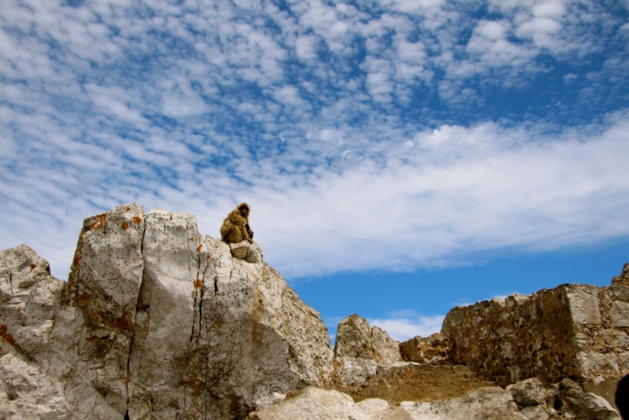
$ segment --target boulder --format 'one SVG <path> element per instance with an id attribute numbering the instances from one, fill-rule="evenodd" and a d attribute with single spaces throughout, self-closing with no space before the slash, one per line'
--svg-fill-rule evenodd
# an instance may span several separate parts
<path id="1" fill-rule="evenodd" d="M 541 405 L 546 403 L 546 391 L 541 381 L 537 378 L 531 378 L 511 385 L 506 388 L 506 389 L 511 395 L 518 407 L 524 407 Z"/>
<path id="2" fill-rule="evenodd" d="M 29 247 L 22 245 L 17 247 L 0 252 L 0 356 L 12 352 L 16 353 L 25 360 L 41 359 L 53 325 L 53 314 L 65 284 L 51 276 L 48 262 L 39 256 Z"/>
<path id="3" fill-rule="evenodd" d="M 548 392 L 548 403 L 549 413 L 560 418 L 579 420 L 621 420 L 620 416 L 610 403 L 600 396 L 585 391 L 578 383 L 566 378 L 556 385 Z"/>
<path id="4" fill-rule="evenodd" d="M 0 386 L 0 418 L 33 418 L 44 419 L 73 418 L 63 395 L 63 388 L 60 382 L 48 376 L 41 365 L 48 357 L 46 349 L 53 326 L 53 314 L 60 298 L 64 283 L 51 276 L 48 262 L 39 256 L 29 247 L 23 245 L 0 252 Z"/>
<path id="5" fill-rule="evenodd" d="M 322 419 L 331 420 L 345 420 L 349 419 L 360 420 L 369 420 L 372 418 L 364 413 L 356 407 L 351 397 L 348 395 L 335 390 L 325 390 L 314 387 L 308 387 L 297 395 L 288 398 L 263 410 L 250 413 L 247 419 L 254 420 L 318 420 Z"/>
<path id="6" fill-rule="evenodd" d="M 393 407 L 387 401 L 376 398 L 368 399 L 355 403 L 350 396 L 335 390 L 326 390 L 314 387 L 309 387 L 301 392 L 294 395 L 289 395 L 280 402 L 260 410 L 250 413 L 247 419 L 252 420 L 348 420 L 411 420 L 410 415 L 399 407 Z"/>
<path id="7" fill-rule="evenodd" d="M 342 320 L 338 325 L 334 353 L 335 374 L 339 382 L 344 385 L 354 385 L 362 383 L 369 377 L 377 373 L 379 368 L 385 369 L 400 361 L 401 357 L 399 349 L 399 343 L 389 337 L 387 333 L 378 327 L 371 327 L 364 318 L 354 314 Z"/>
<path id="8" fill-rule="evenodd" d="M 513 420 L 525 419 L 518 409 L 510 394 L 500 387 L 485 387 L 472 391 L 464 396 L 433 402 L 402 402 L 401 407 L 409 413 L 412 419 L 421 420 L 502 420 L 506 419 Z"/>

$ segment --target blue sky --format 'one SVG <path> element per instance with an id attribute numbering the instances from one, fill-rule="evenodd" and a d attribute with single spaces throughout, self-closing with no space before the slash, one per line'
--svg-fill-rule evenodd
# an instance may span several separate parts
<path id="1" fill-rule="evenodd" d="M 339 319 L 356 312 L 386 329 L 397 340 L 437 331 L 446 312 L 456 305 L 575 282 L 606 285 L 629 258 L 629 0 L 604 1 L 521 0 L 243 1 L 33 1 L 7 0 L 0 15 L 0 249 L 26 244 L 50 261 L 54 275 L 65 280 L 83 218 L 132 201 L 150 208 L 197 214 L 201 234 L 217 237 L 223 216 L 243 200 L 252 206 L 251 223 L 267 262 L 282 273 L 305 301 L 319 311 L 333 333 Z"/>

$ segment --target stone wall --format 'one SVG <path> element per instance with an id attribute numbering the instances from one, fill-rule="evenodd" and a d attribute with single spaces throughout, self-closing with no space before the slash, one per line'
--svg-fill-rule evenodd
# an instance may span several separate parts
<path id="1" fill-rule="evenodd" d="M 562 285 L 550 290 L 542 290 L 530 296 L 514 295 L 504 299 L 494 299 L 468 306 L 454 308 L 445 318 L 442 333 L 452 344 L 451 363 L 468 365 L 477 374 L 505 385 L 536 376 L 548 384 L 557 382 L 564 378 L 572 378 L 592 388 L 602 385 L 606 380 L 615 379 L 629 372 L 629 265 L 626 265 L 622 275 L 614 279 L 611 286 L 602 288 L 586 285 Z"/>

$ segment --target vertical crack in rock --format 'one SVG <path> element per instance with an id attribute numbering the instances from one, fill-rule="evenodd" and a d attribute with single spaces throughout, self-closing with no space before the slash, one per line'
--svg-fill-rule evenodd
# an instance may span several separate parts
<path id="1" fill-rule="evenodd" d="M 193 321 L 191 331 L 190 342 L 198 343 L 201 334 L 203 321 L 203 304 L 205 292 L 205 279 L 208 267 L 208 263 L 203 269 L 203 263 L 201 250 L 203 245 L 201 243 L 197 248 L 197 272 L 194 281 L 194 296 L 193 307 L 198 308 L 198 316 L 196 313 L 193 317 L 198 317 L 199 320 Z M 195 324 L 197 326 L 197 330 L 195 333 Z"/>
<path id="2" fill-rule="evenodd" d="M 144 251 L 144 241 L 146 233 L 146 215 L 142 219 L 142 235 L 140 239 L 140 257 L 142 260 L 142 275 L 136 299 L 135 311 L 133 324 L 130 330 L 131 335 L 129 338 L 130 341 L 127 359 L 126 389 L 126 411 L 123 418 L 126 420 L 130 418 L 129 413 L 130 396 L 129 389 L 129 384 L 131 380 L 131 363 L 136 331 L 138 323 L 138 314 L 141 309 L 141 298 L 145 282 Z"/>
<path id="3" fill-rule="evenodd" d="M 199 281 L 201 282 L 198 294 L 199 298 L 198 308 L 199 312 L 198 328 L 197 341 L 201 334 L 202 327 L 203 321 L 203 305 L 205 285 L 205 270 Z M 201 262 L 199 256 L 199 270 L 200 272 Z"/>
<path id="4" fill-rule="evenodd" d="M 205 257 L 205 267 L 204 267 L 201 279 L 202 281 L 200 292 L 199 313 L 199 335 L 201 332 L 203 327 L 203 323 L 204 313 L 203 303 L 205 299 L 206 285 L 207 272 L 210 267 L 209 259 Z M 216 287 L 217 278 L 216 271 L 214 268 L 214 279 L 215 291 Z"/>
<path id="5" fill-rule="evenodd" d="M 11 292 L 11 293 L 14 297 L 15 293 L 13 289 L 12 278 L 13 274 L 12 270 L 9 270 L 8 280 Z"/>

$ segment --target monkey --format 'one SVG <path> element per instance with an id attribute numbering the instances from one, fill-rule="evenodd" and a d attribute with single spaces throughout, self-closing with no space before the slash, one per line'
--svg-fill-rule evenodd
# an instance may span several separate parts
<path id="1" fill-rule="evenodd" d="M 221 238 L 228 243 L 234 243 L 246 240 L 253 244 L 253 232 L 248 223 L 248 219 L 250 212 L 250 206 L 246 203 L 241 203 L 226 217 L 220 230 Z"/>

